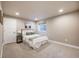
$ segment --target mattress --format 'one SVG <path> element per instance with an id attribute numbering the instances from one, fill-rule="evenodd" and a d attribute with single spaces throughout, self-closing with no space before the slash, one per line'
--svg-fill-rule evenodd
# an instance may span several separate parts
<path id="1" fill-rule="evenodd" d="M 38 34 L 34 34 L 32 35 L 27 35 L 23 36 L 23 39 L 27 44 L 28 42 L 29 46 L 35 49 L 40 47 L 41 45 L 46 43 L 47 41 L 48 43 L 48 39 L 47 36 L 41 36 Z"/>

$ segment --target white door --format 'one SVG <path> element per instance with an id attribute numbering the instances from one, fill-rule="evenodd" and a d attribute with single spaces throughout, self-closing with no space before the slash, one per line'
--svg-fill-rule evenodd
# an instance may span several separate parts
<path id="1" fill-rule="evenodd" d="M 9 43 L 16 42 L 16 19 L 9 18 L 5 17 L 3 23 L 4 21 L 4 44 Z"/>

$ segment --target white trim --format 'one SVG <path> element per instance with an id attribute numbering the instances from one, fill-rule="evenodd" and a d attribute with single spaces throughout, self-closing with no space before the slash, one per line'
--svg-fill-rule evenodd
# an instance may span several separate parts
<path id="1" fill-rule="evenodd" d="M 0 55 L 1 59 L 3 55 L 3 43 L 2 45 L 1 52 L 1 57 Z"/>
<path id="2" fill-rule="evenodd" d="M 2 26 L 2 37 L 1 48 L 0 58 L 2 58 L 3 54 L 3 42 L 4 36 L 3 25 Z"/>
<path id="3" fill-rule="evenodd" d="M 58 44 L 69 47 L 77 49 L 79 49 L 79 46 L 74 45 L 66 43 L 55 41 L 52 40 L 52 42 Z"/>

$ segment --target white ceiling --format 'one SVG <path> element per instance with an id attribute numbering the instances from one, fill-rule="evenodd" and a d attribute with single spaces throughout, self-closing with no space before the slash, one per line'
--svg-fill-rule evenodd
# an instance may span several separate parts
<path id="1" fill-rule="evenodd" d="M 65 1 L 61 2 L 63 1 L 60 2 L 56 1 L 58 2 L 52 1 L 48 2 L 50 1 L 37 1 L 39 2 L 31 1 L 15 1 L 17 2 L 13 1 L 9 1 L 7 2 L 2 2 L 2 5 L 4 14 L 8 15 L 22 18 L 28 20 L 34 20 L 35 16 L 36 17 L 40 19 L 45 19 L 49 17 L 56 16 L 62 14 L 62 13 L 59 13 L 58 10 L 60 9 L 64 9 L 64 12 L 63 13 L 65 13 L 77 10 L 79 8 L 78 4 L 79 4 L 78 2 L 73 2 Z M 15 13 L 18 12 L 21 14 L 18 16 L 16 16 Z"/>

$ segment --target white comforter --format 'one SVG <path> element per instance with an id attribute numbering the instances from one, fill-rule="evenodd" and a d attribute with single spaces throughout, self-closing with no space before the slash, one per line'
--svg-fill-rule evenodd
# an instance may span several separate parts
<path id="1" fill-rule="evenodd" d="M 29 46 L 33 48 L 34 49 L 39 48 L 39 47 L 47 42 L 48 42 L 48 40 L 47 36 L 41 36 L 37 34 L 33 34 L 35 35 L 24 35 L 23 38 L 24 41 L 29 44 Z"/>

